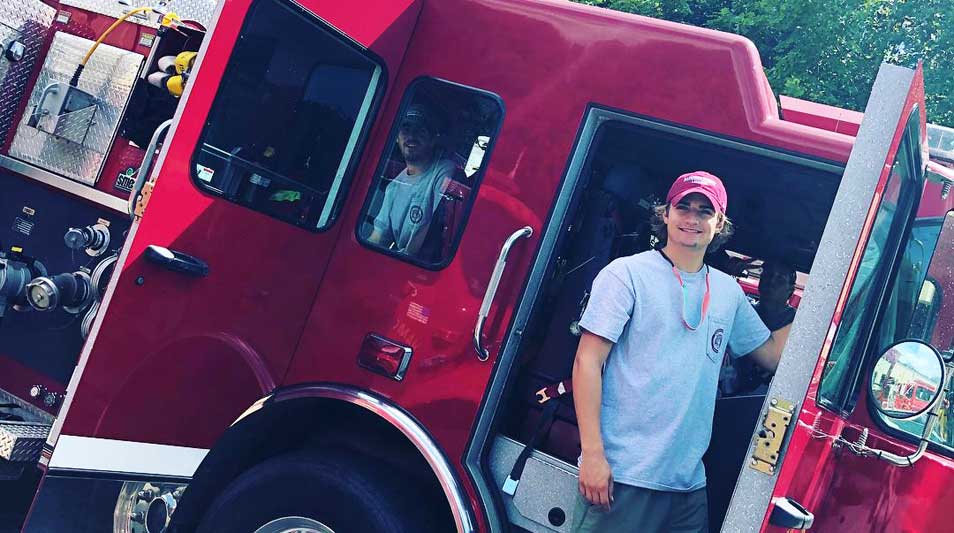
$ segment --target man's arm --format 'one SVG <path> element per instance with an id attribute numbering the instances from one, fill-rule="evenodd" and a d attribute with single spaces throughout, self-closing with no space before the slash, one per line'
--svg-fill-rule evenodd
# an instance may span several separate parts
<path id="1" fill-rule="evenodd" d="M 753 361 L 762 367 L 774 373 L 777 368 L 781 355 L 783 349 L 791 329 L 791 323 L 784 327 L 771 333 L 770 338 L 764 343 L 749 354 Z"/>
<path id="2" fill-rule="evenodd" d="M 584 331 L 580 341 L 573 368 L 573 389 L 574 401 L 581 440 L 582 454 L 579 477 L 579 491 L 590 503 L 607 506 L 613 501 L 613 486 L 612 473 L 604 452 L 600 423 L 600 413 L 602 389 L 602 368 L 613 345 L 610 341 L 592 333 Z"/>

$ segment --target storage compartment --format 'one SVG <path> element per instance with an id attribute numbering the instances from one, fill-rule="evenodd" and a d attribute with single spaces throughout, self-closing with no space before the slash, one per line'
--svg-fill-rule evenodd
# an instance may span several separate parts
<path id="1" fill-rule="evenodd" d="M 685 172 L 702 169 L 722 177 L 728 192 L 728 214 L 737 231 L 724 248 L 706 258 L 711 267 L 725 270 L 735 257 L 782 261 L 798 269 L 800 283 L 805 284 L 838 187 L 841 167 L 835 164 L 809 160 L 764 148 L 634 119 L 630 122 L 607 121 L 596 131 L 563 222 L 559 239 L 549 259 L 545 278 L 521 344 L 508 395 L 501 412 L 501 434 L 524 444 L 530 440 L 543 411 L 535 392 L 545 387 L 569 378 L 579 338 L 578 324 L 591 284 L 597 273 L 614 258 L 649 250 L 657 243 L 649 225 L 653 206 L 663 203 L 672 179 Z M 715 531 L 722 521 L 764 398 L 765 386 L 745 394 L 720 397 L 716 405 L 712 444 L 705 460 L 707 465 L 711 522 Z M 580 447 L 571 393 L 558 398 L 560 404 L 549 432 L 542 436 L 536 450 L 575 466 Z M 757 301 L 758 261 L 738 279 L 753 303 Z"/>

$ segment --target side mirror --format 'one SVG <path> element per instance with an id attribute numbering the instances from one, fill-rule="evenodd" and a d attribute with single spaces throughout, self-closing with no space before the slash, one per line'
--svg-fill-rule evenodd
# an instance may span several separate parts
<path id="1" fill-rule="evenodd" d="M 945 367 L 942 357 L 934 347 L 921 341 L 909 340 L 899 342 L 886 350 L 875 365 L 871 377 L 869 390 L 871 400 L 876 409 L 889 418 L 904 420 L 912 419 L 931 409 L 940 397 L 943 391 Z"/>

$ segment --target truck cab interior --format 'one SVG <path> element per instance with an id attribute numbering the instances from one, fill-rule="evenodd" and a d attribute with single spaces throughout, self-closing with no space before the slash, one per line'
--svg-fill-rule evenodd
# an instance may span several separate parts
<path id="1" fill-rule="evenodd" d="M 800 285 L 806 282 L 839 185 L 841 167 L 835 163 L 807 159 L 768 148 L 638 120 L 631 122 L 605 122 L 594 135 L 555 250 L 519 350 L 518 370 L 514 371 L 501 433 L 523 444 L 531 441 L 543 412 L 536 393 L 542 388 L 570 378 L 580 331 L 577 323 L 584 310 L 590 286 L 597 273 L 613 259 L 652 249 L 657 242 L 650 229 L 652 208 L 662 203 L 673 178 L 689 171 L 706 170 L 722 178 L 728 191 L 728 215 L 737 230 L 724 249 L 709 255 L 706 263 L 726 271 L 739 262 L 729 256 L 750 258 L 755 266 L 735 272 L 753 304 L 757 299 L 758 263 L 767 260 L 783 262 L 798 270 Z M 716 404 L 712 438 L 705 460 L 709 490 L 710 522 L 714 532 L 721 525 L 765 397 L 765 386 L 732 394 L 721 394 Z M 539 438 L 536 449 L 575 467 L 581 449 L 571 393 L 554 400 L 560 402 L 554 420 Z"/>

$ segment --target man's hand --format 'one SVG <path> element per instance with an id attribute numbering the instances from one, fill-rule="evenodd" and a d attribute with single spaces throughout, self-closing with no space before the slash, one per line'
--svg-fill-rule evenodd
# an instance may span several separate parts
<path id="1" fill-rule="evenodd" d="M 592 504 L 604 506 L 608 509 L 613 501 L 613 479 L 611 469 L 603 453 L 594 453 L 583 456 L 579 473 L 579 489 L 584 498 Z"/>

